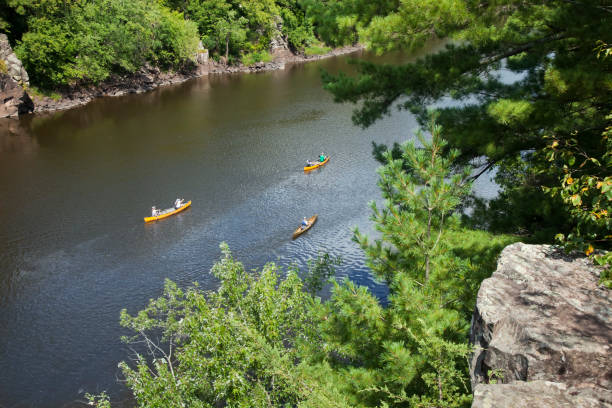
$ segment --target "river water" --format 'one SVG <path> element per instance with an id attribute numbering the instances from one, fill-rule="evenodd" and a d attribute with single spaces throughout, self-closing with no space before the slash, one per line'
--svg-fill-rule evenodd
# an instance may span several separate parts
<path id="1" fill-rule="evenodd" d="M 351 240 L 352 226 L 371 231 L 368 202 L 379 198 L 371 141 L 390 143 L 407 140 L 418 125 L 409 113 L 397 113 L 364 131 L 351 125 L 352 106 L 334 104 L 330 95 L 321 88 L 320 68 L 332 71 L 349 70 L 346 56 L 289 66 L 285 70 L 249 75 L 213 75 L 145 94 L 101 99 L 73 110 L 0 122 L 0 407 L 79 407 L 85 392 L 108 391 L 117 405 L 129 405 L 129 393 L 119 381 L 117 363 L 130 355 L 120 340 L 119 311 L 124 308 L 133 313 L 144 307 L 149 299 L 160 295 L 165 277 L 185 286 L 197 280 L 206 290 L 216 286 L 208 271 L 220 255 L 219 243 L 226 240 L 235 255 L 250 270 L 271 261 L 303 267 L 322 250 L 343 258 L 339 273 L 369 287 L 377 295 L 383 297 L 386 289 L 369 275 L 362 253 Z M 152 225 L 142 222 L 153 204 L 166 209 L 179 196 L 193 201 L 192 209 Z M 332 156 L 325 167 L 305 175 L 301 168 L 307 158 L 314 159 L 322 150 Z M 290 235 L 302 218 L 319 213 L 317 225 L 293 242 Z M 486 180 L 476 187 L 485 196 L 495 188 Z"/>

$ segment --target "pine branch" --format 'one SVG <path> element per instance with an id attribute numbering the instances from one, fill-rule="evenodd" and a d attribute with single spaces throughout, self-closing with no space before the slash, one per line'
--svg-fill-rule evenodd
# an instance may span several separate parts
<path id="1" fill-rule="evenodd" d="M 525 44 L 519 47 L 511 49 L 503 53 L 483 58 L 479 62 L 479 66 L 486 66 L 490 64 L 512 56 L 517 55 L 521 53 L 529 50 L 535 47 L 535 46 L 550 42 L 558 41 L 569 37 L 564 32 L 560 32 L 553 35 L 536 40 Z"/>
<path id="2" fill-rule="evenodd" d="M 477 174 L 469 177 L 468 180 L 469 181 L 473 181 L 477 179 L 483 174 L 492 168 L 497 162 L 496 160 L 491 160 L 493 161 L 488 162 L 484 169 L 482 170 Z"/>

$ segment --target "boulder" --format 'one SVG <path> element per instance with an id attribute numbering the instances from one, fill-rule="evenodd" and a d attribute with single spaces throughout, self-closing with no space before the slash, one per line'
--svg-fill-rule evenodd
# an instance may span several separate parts
<path id="1" fill-rule="evenodd" d="M 197 64 L 201 65 L 203 64 L 207 64 L 209 60 L 209 51 L 203 47 L 203 45 L 201 41 L 200 41 L 198 45 L 198 48 L 195 59 Z"/>
<path id="2" fill-rule="evenodd" d="M 524 408 L 574 408 L 578 407 L 585 408 L 603 408 L 607 404 L 591 389 L 582 389 L 568 388 L 565 384 L 538 380 L 530 382 L 515 382 L 508 384 L 479 384 L 474 391 L 474 398 L 472 407 L 485 408 L 497 408 L 501 407 Z"/>
<path id="3" fill-rule="evenodd" d="M 7 74 L 0 74 L 0 118 L 12 117 L 16 117 L 21 114 L 31 112 L 34 110 L 34 105 L 32 101 L 21 85 Z"/>
<path id="4" fill-rule="evenodd" d="M 0 34 L 0 59 L 8 71 L 3 73 L 8 75 L 22 86 L 29 87 L 29 77 L 21 62 L 17 56 L 15 55 L 5 34 Z"/>
<path id="5" fill-rule="evenodd" d="M 497 269 L 491 278 L 484 280 L 479 291 L 471 328 L 470 339 L 475 348 L 470 364 L 472 386 L 475 392 L 474 407 L 487 407 L 558 406 L 579 407 L 612 406 L 612 303 L 609 290 L 598 284 L 600 269 L 584 256 L 568 256 L 556 247 L 544 245 L 529 245 L 518 243 L 506 247 L 500 256 Z M 518 395 L 531 395 L 532 400 L 538 403 L 518 405 L 518 398 L 505 397 L 514 393 Z M 542 401 L 557 397 L 558 404 L 546 405 Z"/>

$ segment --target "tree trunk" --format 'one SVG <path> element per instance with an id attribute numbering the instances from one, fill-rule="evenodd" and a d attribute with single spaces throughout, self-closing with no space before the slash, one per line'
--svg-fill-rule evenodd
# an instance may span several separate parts
<path id="1" fill-rule="evenodd" d="M 427 226 L 426 245 L 428 245 L 430 240 L 431 234 L 432 211 L 429 207 L 428 207 L 428 222 Z M 431 248 L 427 248 L 426 258 L 425 275 L 425 284 L 427 284 L 429 278 L 430 264 L 430 255 L 429 250 L 430 252 Z"/>
<path id="2" fill-rule="evenodd" d="M 228 64 L 229 50 L 229 34 L 226 38 L 226 50 L 225 54 L 226 64 Z"/>

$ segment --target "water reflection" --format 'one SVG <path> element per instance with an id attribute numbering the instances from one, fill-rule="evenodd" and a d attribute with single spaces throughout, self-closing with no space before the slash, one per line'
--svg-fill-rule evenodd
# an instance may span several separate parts
<path id="1" fill-rule="evenodd" d="M 8 118 L 0 118 L 0 153 L 31 153 L 36 151 L 39 147 L 37 141 L 31 137 L 31 134 L 27 122 Z"/>

